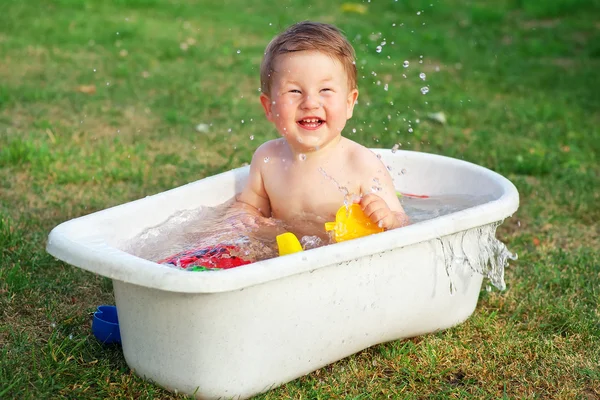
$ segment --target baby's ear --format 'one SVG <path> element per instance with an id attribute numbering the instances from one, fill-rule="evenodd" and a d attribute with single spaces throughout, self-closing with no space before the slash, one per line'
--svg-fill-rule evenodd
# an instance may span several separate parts
<path id="1" fill-rule="evenodd" d="M 270 98 L 265 94 L 261 94 L 260 97 L 260 101 L 262 105 L 265 112 L 266 117 L 269 121 L 273 122 L 272 109 L 272 102 Z"/>
<path id="2" fill-rule="evenodd" d="M 356 101 L 358 97 L 358 91 L 357 89 L 353 89 L 348 95 L 347 102 L 347 119 L 351 118 L 353 114 L 353 109 L 355 105 Z"/>

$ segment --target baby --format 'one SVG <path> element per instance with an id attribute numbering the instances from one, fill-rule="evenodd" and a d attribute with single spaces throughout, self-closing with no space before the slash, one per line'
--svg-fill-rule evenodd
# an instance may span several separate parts
<path id="1" fill-rule="evenodd" d="M 365 147 L 341 135 L 347 121 L 351 118 L 358 95 L 354 49 L 340 31 L 332 25 L 306 21 L 295 24 L 274 38 L 267 46 L 261 68 L 261 91 L 260 100 L 268 120 L 273 123 L 281 137 L 262 144 L 253 155 L 248 182 L 236 199 L 235 208 L 260 225 L 270 224 L 269 219 L 273 218 L 284 221 L 290 230 L 301 236 L 306 234 L 324 236 L 324 222 L 335 220 L 336 211 L 344 204 L 357 201 L 371 221 L 388 230 L 404 226 L 409 222 L 399 201 L 388 170 L 374 153 Z"/>

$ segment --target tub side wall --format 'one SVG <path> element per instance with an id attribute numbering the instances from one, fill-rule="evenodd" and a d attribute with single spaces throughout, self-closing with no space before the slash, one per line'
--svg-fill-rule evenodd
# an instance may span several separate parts
<path id="1" fill-rule="evenodd" d="M 396 188 L 402 192 L 423 195 L 433 195 L 466 194 L 476 196 L 490 196 L 494 199 L 498 199 L 506 190 L 497 180 L 491 179 L 490 173 L 496 174 L 489 170 L 468 162 L 443 156 L 423 157 L 424 153 L 408 151 L 392 153 L 390 150 L 372 149 L 375 153 L 380 154 L 385 165 L 389 167 Z"/>
<path id="2" fill-rule="evenodd" d="M 483 278 L 465 266 L 454 268 L 450 277 L 458 290 L 450 294 L 450 282 L 446 270 L 441 267 L 439 245 L 431 241 L 328 267 L 235 291 L 215 294 L 184 294 L 160 291 L 119 282 L 114 285 L 121 326 L 124 353 L 128 364 L 139 375 L 153 380 L 162 386 L 185 393 L 196 393 L 198 398 L 240 397 L 245 398 L 296 378 L 375 344 L 414 336 L 447 328 L 464 321 L 474 310 Z"/>

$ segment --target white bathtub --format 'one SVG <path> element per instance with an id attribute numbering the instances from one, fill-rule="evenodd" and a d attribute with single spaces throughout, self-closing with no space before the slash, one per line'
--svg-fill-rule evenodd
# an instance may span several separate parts
<path id="1" fill-rule="evenodd" d="M 68 263 L 112 279 L 119 316 L 123 353 L 128 364 L 137 374 L 170 390 L 193 394 L 198 398 L 246 398 L 287 382 L 375 344 L 415 336 L 448 328 L 466 320 L 475 310 L 483 278 L 464 262 L 454 263 L 452 269 L 445 268 L 443 243 L 461 242 L 463 247 L 477 249 L 476 243 L 465 243 L 467 230 L 501 221 L 518 209 L 518 193 L 512 182 L 489 170 L 460 160 L 423 153 L 374 149 L 391 168 L 396 185 L 403 192 L 432 195 L 455 194 L 490 195 L 494 200 L 465 210 L 396 230 L 218 272 L 194 273 L 156 264 L 121 251 L 123 244 L 146 229 L 159 224 L 177 211 L 197 208 L 201 204 L 215 206 L 229 199 L 240 190 L 248 172 L 248 168 L 240 168 L 177 188 L 63 223 L 50 232 L 47 248 L 49 253 Z M 453 293 L 448 289 L 451 281 L 455 288 Z"/>

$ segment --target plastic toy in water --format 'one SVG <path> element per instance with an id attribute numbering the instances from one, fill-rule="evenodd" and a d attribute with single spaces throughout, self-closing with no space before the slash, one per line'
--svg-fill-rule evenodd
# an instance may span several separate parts
<path id="1" fill-rule="evenodd" d="M 414 194 L 408 193 L 404 193 L 396 192 L 398 193 L 402 196 L 405 197 L 418 198 L 422 199 L 426 199 L 430 197 L 431 196 L 425 195 Z"/>
<path id="2" fill-rule="evenodd" d="M 248 264 L 252 262 L 237 256 L 232 253 L 239 250 L 236 246 L 219 244 L 218 245 L 188 250 L 179 253 L 157 262 L 160 264 L 168 264 L 192 271 L 202 271 L 228 269 Z"/>
<path id="3" fill-rule="evenodd" d="M 279 255 L 280 256 L 291 254 L 298 252 L 303 251 L 303 249 L 300 243 L 297 238 L 292 232 L 287 232 L 276 236 L 276 240 L 278 245 Z"/>
<path id="4" fill-rule="evenodd" d="M 336 222 L 325 222 L 325 231 L 334 231 L 334 237 L 335 243 L 358 238 L 383 231 L 385 230 L 372 222 L 362 210 L 359 204 L 352 204 L 347 209 L 344 205 L 336 212 Z"/>
<path id="5" fill-rule="evenodd" d="M 92 327 L 92 332 L 97 339 L 104 344 L 121 343 L 121 338 L 117 312 L 116 307 L 111 305 L 100 305 L 97 309 L 93 316 Z"/>

